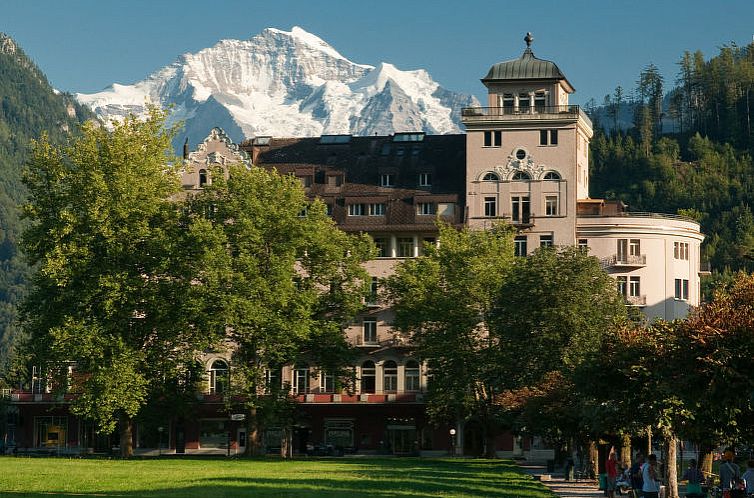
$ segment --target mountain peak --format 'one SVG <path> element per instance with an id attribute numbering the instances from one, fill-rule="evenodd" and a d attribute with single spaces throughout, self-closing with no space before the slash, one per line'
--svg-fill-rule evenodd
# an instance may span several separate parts
<path id="1" fill-rule="evenodd" d="M 100 93 L 76 95 L 79 101 L 90 106 L 106 123 L 130 113 L 141 114 L 145 112 L 145 102 L 153 102 L 164 107 L 172 107 L 170 122 L 183 121 L 190 142 L 202 140 L 215 125 L 224 128 L 235 142 L 258 135 L 269 135 L 290 137 L 326 134 L 355 134 L 392 133 L 409 125 L 430 133 L 457 133 L 461 131 L 460 108 L 477 104 L 476 99 L 441 88 L 424 69 L 404 71 L 385 61 L 376 67 L 351 62 L 324 40 L 300 27 L 294 26 L 288 31 L 270 27 L 247 40 L 223 40 L 211 47 L 183 55 L 173 64 L 157 71 L 133 85 L 113 85 Z M 176 139 L 182 143 L 185 134 Z"/>

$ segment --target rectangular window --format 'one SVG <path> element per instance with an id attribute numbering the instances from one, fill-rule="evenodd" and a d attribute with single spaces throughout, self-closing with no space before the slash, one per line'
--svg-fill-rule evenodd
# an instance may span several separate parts
<path id="1" fill-rule="evenodd" d="M 535 93 L 535 108 L 537 112 L 544 112 L 546 103 L 546 99 L 545 92 L 541 91 Z"/>
<path id="2" fill-rule="evenodd" d="M 332 216 L 333 214 L 333 204 L 328 204 L 330 203 L 326 204 L 326 213 L 328 216 Z"/>
<path id="3" fill-rule="evenodd" d="M 434 203 L 421 202 L 417 204 L 417 214 L 422 215 L 434 215 L 436 212 L 436 208 Z"/>
<path id="4" fill-rule="evenodd" d="M 327 393 L 335 393 L 335 377 L 332 373 L 321 371 L 320 374 L 320 392 Z"/>
<path id="5" fill-rule="evenodd" d="M 588 250 L 588 240 L 586 239 L 578 239 L 578 248 L 583 252 L 587 252 Z"/>
<path id="6" fill-rule="evenodd" d="M 528 113 L 530 109 L 531 105 L 530 96 L 528 93 L 519 93 L 519 112 L 524 113 Z"/>
<path id="7" fill-rule="evenodd" d="M 397 238 L 397 247 L 398 257 L 414 257 L 414 243 L 413 238 L 407 237 L 405 238 Z"/>
<path id="8" fill-rule="evenodd" d="M 620 262 L 626 262 L 628 258 L 628 239 L 617 239 L 617 260 Z"/>
<path id="9" fill-rule="evenodd" d="M 380 186 L 383 187 L 394 187 L 395 185 L 395 179 L 396 175 L 392 173 L 386 173 L 380 175 Z"/>
<path id="10" fill-rule="evenodd" d="M 405 368 L 405 384 L 404 389 L 408 392 L 416 392 L 420 390 L 420 370 L 417 364 L 409 362 Z"/>
<path id="11" fill-rule="evenodd" d="M 367 301 L 367 305 L 374 306 L 378 304 L 379 285 L 379 281 L 378 277 L 373 276 L 371 278 L 369 295 Z"/>
<path id="12" fill-rule="evenodd" d="M 502 144 L 502 131 L 484 131 L 484 147 L 500 147 Z"/>
<path id="13" fill-rule="evenodd" d="M 516 236 L 514 239 L 514 255 L 517 256 L 522 257 L 526 256 L 528 251 L 527 248 L 527 236 Z"/>
<path id="14" fill-rule="evenodd" d="M 641 251 L 640 246 L 640 240 L 638 239 L 630 239 L 629 244 L 629 255 L 632 256 L 640 256 Z"/>
<path id="15" fill-rule="evenodd" d="M 373 203 L 368 205 L 368 215 L 371 216 L 381 216 L 385 214 L 385 205 L 382 203 Z"/>
<path id="16" fill-rule="evenodd" d="M 388 252 L 389 248 L 387 239 L 383 237 L 377 237 L 373 239 L 375 245 L 377 249 L 377 257 L 387 257 L 389 256 Z"/>
<path id="17" fill-rule="evenodd" d="M 545 216 L 558 216 L 558 196 L 549 195 L 545 197 Z"/>
<path id="18" fill-rule="evenodd" d="M 558 145 L 558 129 L 549 129 L 547 130 L 540 130 L 540 145 L 544 146 L 549 145 Z"/>
<path id="19" fill-rule="evenodd" d="M 432 185 L 432 177 L 431 173 L 420 173 L 419 176 L 419 183 L 418 181 L 419 186 L 424 187 L 428 187 Z"/>
<path id="20" fill-rule="evenodd" d="M 640 277 L 636 276 L 631 276 L 629 279 L 629 296 L 634 297 L 639 297 L 641 293 L 640 284 Z"/>
<path id="21" fill-rule="evenodd" d="M 619 294 L 625 297 L 627 297 L 628 293 L 628 280 L 626 276 L 618 276 L 616 280 L 617 280 L 617 290 Z"/>
<path id="22" fill-rule="evenodd" d="M 497 216 L 496 203 L 496 197 L 484 197 L 484 217 L 493 217 Z"/>
<path id="23" fill-rule="evenodd" d="M 365 205 L 363 204 L 349 204 L 348 207 L 348 216 L 363 216 L 365 213 Z"/>
<path id="24" fill-rule="evenodd" d="M 502 95 L 502 105 L 504 114 L 510 114 L 513 112 L 515 99 L 514 100 L 514 95 L 510 93 L 507 93 Z"/>
<path id="25" fill-rule="evenodd" d="M 674 242 L 674 259 L 687 260 L 689 259 L 689 244 L 680 242 Z"/>
<path id="26" fill-rule="evenodd" d="M 675 299 L 682 300 L 688 300 L 689 292 L 689 281 L 686 279 L 675 279 Z"/>
<path id="27" fill-rule="evenodd" d="M 541 235 L 540 238 L 540 247 L 544 248 L 553 246 L 553 235 Z"/>
<path id="28" fill-rule="evenodd" d="M 512 199 L 512 223 L 529 223 L 530 219 L 530 201 L 529 196 L 514 196 Z"/>
<path id="29" fill-rule="evenodd" d="M 363 324 L 363 344 L 377 344 L 377 324 L 376 320 L 372 319 L 364 319 Z"/>
<path id="30" fill-rule="evenodd" d="M 293 374 L 293 390 L 295 394 L 304 394 L 308 392 L 309 384 L 309 371 L 308 367 L 295 367 Z"/>

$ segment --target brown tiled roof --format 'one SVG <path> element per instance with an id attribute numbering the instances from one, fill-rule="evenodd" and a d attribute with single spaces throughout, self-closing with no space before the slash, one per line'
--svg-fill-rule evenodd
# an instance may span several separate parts
<path id="1" fill-rule="evenodd" d="M 332 206 L 332 216 L 343 229 L 350 231 L 386 232 L 393 231 L 434 231 L 434 215 L 416 215 L 416 202 L 451 202 L 456 204 L 453 217 L 447 221 L 457 224 L 462 223 L 465 205 L 465 135 L 427 135 L 419 142 L 394 142 L 392 136 L 352 137 L 347 143 L 321 144 L 319 138 L 271 138 L 269 145 L 255 146 L 249 141 L 240 146 L 252 155 L 253 163 L 258 166 L 277 169 L 279 173 L 310 177 L 311 185 L 306 191 Z M 385 203 L 385 216 L 347 216 L 348 203 Z M 379 187 L 382 173 L 395 173 L 395 187 Z M 418 187 L 419 173 L 431 173 L 431 187 Z M 343 175 L 341 186 L 328 185 L 327 176 Z"/>

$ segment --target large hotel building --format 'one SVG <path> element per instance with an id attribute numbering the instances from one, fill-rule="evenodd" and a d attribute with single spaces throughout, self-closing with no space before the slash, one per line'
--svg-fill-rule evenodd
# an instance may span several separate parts
<path id="1" fill-rule="evenodd" d="M 456 225 L 482 229 L 499 220 L 516 226 L 515 253 L 522 257 L 541 246 L 580 246 L 599 258 L 629 306 L 639 308 L 650 320 L 683 318 L 700 301 L 700 225 L 694 221 L 672 215 L 631 212 L 620 202 L 589 198 L 589 145 L 593 132 L 591 121 L 579 107 L 568 103 L 574 88 L 555 63 L 534 57 L 527 35 L 527 47 L 520 57 L 493 65 L 481 81 L 489 91 L 486 106 L 462 109 L 465 135 L 429 135 L 408 130 L 388 136 L 325 135 L 311 138 L 257 137 L 236 145 L 217 127 L 193 152 L 184 151 L 187 168 L 182 181 L 187 190 L 201 189 L 209 181 L 210 166 L 244 162 L 298 177 L 309 196 L 320 198 L 343 231 L 370 233 L 378 248 L 378 257 L 366 263 L 375 295 L 361 315 L 344 332 L 360 354 L 354 366 L 357 380 L 354 392 L 336 392 L 333 379 L 318 373 L 315 365 L 290 365 L 270 374 L 289 386 L 299 402 L 300 415 L 293 437 L 294 452 L 331 451 L 428 455 L 447 453 L 451 445 L 450 426 L 433 427 L 427 419 L 423 397 L 427 386 L 427 370 L 413 355 L 409 340 L 391 327 L 392 310 L 380 300 L 379 284 L 402 260 L 419 256 L 425 244 L 437 241 L 436 217 Z M 162 421 L 159 428 L 142 425 L 135 430 L 135 452 L 189 453 L 237 453 L 243 450 L 245 422 L 232 420 L 223 402 L 221 377 L 229 375 L 228 353 L 205 354 L 206 384 L 198 394 L 195 418 Z M 26 390 L 11 391 L 11 422 L 5 439 L 20 450 L 80 452 L 109 450 L 111 441 L 95 433 L 89 424 L 67 413 L 67 398 L 54 399 L 35 378 Z M 542 457 L 550 451 L 537 438 L 506 435 L 497 440 L 498 455 Z M 481 452 L 481 434 L 473 419 L 456 426 L 455 447 L 459 453 L 473 454 Z M 267 427 L 263 443 L 272 452 L 280 445 L 280 429 Z"/>

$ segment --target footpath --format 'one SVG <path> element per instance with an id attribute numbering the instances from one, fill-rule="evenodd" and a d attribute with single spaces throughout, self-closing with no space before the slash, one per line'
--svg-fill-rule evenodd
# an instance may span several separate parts
<path id="1" fill-rule="evenodd" d="M 591 498 L 604 497 L 604 492 L 598 489 L 598 484 L 596 480 L 582 480 L 566 481 L 561 474 L 548 474 L 544 465 L 540 465 L 523 463 L 520 466 L 522 470 L 528 473 L 538 480 L 559 497 L 578 498 Z"/>

